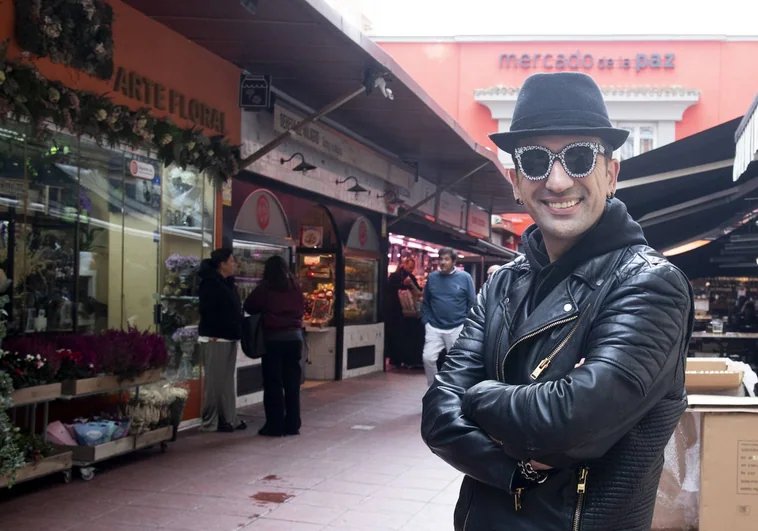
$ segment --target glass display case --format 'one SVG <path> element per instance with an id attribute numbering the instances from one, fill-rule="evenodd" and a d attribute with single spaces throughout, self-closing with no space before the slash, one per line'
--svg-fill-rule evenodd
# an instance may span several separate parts
<path id="1" fill-rule="evenodd" d="M 346 325 L 373 324 L 377 322 L 378 276 L 378 270 L 379 264 L 377 260 L 373 259 L 345 257 L 345 282 L 344 319 Z"/>
<path id="2" fill-rule="evenodd" d="M 318 254 L 299 254 L 297 260 L 297 277 L 302 289 L 305 298 L 304 321 L 307 326 L 322 327 L 331 326 L 334 317 L 336 254 Z"/>
<path id="3" fill-rule="evenodd" d="M 262 278 L 266 261 L 271 257 L 277 255 L 282 256 L 288 264 L 289 262 L 289 248 L 285 247 L 269 245 L 259 243 L 247 242 L 240 240 L 234 240 L 233 245 L 233 251 L 235 259 L 237 263 L 237 272 L 235 277 L 235 281 L 239 294 L 240 298 L 243 303 L 247 297 L 257 286 Z"/>

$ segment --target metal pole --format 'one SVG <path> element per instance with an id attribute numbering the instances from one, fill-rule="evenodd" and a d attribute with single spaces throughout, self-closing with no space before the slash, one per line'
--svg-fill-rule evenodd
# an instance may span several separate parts
<path id="1" fill-rule="evenodd" d="M 442 192 L 462 182 L 488 165 L 492 161 L 487 161 L 462 177 L 442 187 L 438 187 L 435 194 L 430 195 L 409 208 L 407 211 L 397 217 L 388 224 L 388 228 L 392 226 L 409 215 L 423 205 L 432 199 L 441 195 Z"/>
<path id="2" fill-rule="evenodd" d="M 359 96 L 365 93 L 367 89 L 365 85 L 350 94 L 331 103 L 300 121 L 291 128 L 278 136 L 242 161 L 240 166 L 240 170 L 244 169 L 262 158 L 277 147 L 291 136 L 297 133 L 307 125 L 316 121 Z"/>

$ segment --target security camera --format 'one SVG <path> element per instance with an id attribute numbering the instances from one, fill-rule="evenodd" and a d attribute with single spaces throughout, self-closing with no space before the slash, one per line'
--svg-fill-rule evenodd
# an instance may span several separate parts
<path id="1" fill-rule="evenodd" d="M 382 77 L 378 77 L 375 81 L 375 87 L 379 88 L 384 97 L 388 98 L 390 100 L 394 100 L 394 96 L 393 92 L 387 85 L 386 80 Z"/>

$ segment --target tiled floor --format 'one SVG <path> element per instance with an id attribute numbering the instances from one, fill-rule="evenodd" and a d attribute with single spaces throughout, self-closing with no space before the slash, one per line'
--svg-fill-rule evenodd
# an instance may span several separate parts
<path id="1" fill-rule="evenodd" d="M 424 373 L 387 373 L 309 388 L 302 393 L 304 427 L 300 437 L 280 439 L 260 438 L 256 433 L 263 420 L 260 406 L 245 411 L 251 429 L 233 434 L 182 433 L 164 455 L 153 449 L 102 466 L 89 483 L 77 478 L 65 486 L 53 478 L 42 483 L 20 485 L 9 492 L 0 492 L 0 531 L 127 531 L 161 529 L 196 531 L 228 531 L 240 529 L 270 531 L 381 530 L 446 531 L 452 529 L 452 512 L 462 476 L 432 455 L 419 438 L 420 403 L 425 387 Z"/>

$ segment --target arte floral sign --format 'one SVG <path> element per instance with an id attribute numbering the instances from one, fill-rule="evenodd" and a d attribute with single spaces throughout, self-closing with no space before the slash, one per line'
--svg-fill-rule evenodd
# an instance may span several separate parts
<path id="1" fill-rule="evenodd" d="M 152 117 L 147 107 L 134 111 L 125 106 L 114 104 L 112 100 L 103 95 L 72 89 L 57 81 L 47 80 L 29 60 L 6 59 L 8 41 L 0 43 L 0 117 L 9 114 L 13 118 L 19 120 L 29 119 L 33 125 L 37 136 L 42 137 L 48 133 L 48 124 L 51 123 L 78 136 L 87 135 L 99 143 L 154 149 L 162 163 L 167 166 L 175 163 L 184 169 L 188 166 L 196 168 L 200 174 L 205 172 L 214 184 L 220 187 L 222 183 L 239 172 L 240 153 L 238 146 L 230 146 L 221 134 L 210 138 L 197 129 L 182 129 L 169 120 Z"/>

